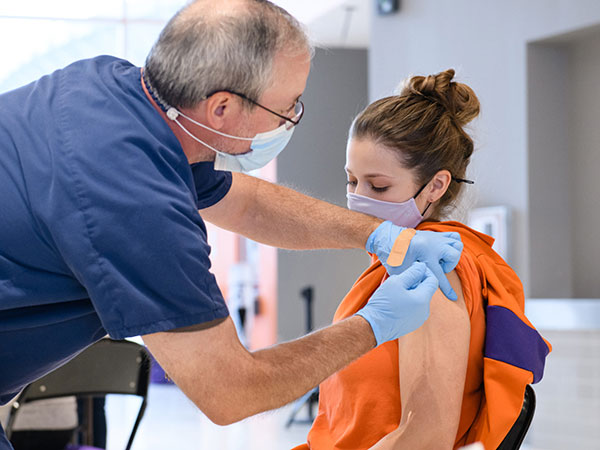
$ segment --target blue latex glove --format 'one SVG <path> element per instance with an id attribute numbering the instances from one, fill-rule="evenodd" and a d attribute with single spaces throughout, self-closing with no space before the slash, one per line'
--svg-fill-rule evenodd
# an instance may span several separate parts
<path id="1" fill-rule="evenodd" d="M 388 266 L 387 259 L 398 235 L 405 228 L 394 225 L 391 221 L 385 221 L 369 236 L 366 246 L 368 252 L 376 254 L 390 275 L 401 273 L 416 261 L 424 262 L 437 278 L 442 292 L 451 300 L 456 300 L 457 296 L 445 275 L 456 267 L 460 258 L 463 246 L 458 233 L 452 232 L 446 232 L 416 231 L 416 235 L 412 239 L 403 263 L 399 266 Z"/>
<path id="2" fill-rule="evenodd" d="M 378 345 L 391 340 L 396 339 L 417 329 L 425 322 L 429 315 L 431 299 L 438 287 L 438 280 L 425 264 L 416 262 L 401 274 L 390 276 L 373 294 L 366 305 L 356 313 L 366 319 L 371 326 Z"/>

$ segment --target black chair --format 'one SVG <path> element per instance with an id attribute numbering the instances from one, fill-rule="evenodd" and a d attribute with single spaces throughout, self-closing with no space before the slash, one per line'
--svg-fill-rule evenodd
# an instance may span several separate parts
<path id="1" fill-rule="evenodd" d="M 518 450 L 521 446 L 531 424 L 534 415 L 536 404 L 536 399 L 534 390 L 529 384 L 526 387 L 522 409 L 520 414 L 507 435 L 498 448 L 498 450 Z"/>
<path id="2" fill-rule="evenodd" d="M 24 404 L 44 399 L 72 396 L 86 400 L 90 405 L 93 398 L 102 397 L 108 394 L 122 394 L 142 397 L 142 402 L 125 450 L 130 450 L 134 438 L 146 408 L 150 374 L 150 361 L 149 354 L 145 347 L 133 342 L 102 339 L 86 349 L 66 364 L 27 386 L 12 404 L 5 430 L 9 440 L 20 408 Z M 91 445 L 93 440 L 91 413 L 84 424 L 87 438 L 82 444 Z"/>

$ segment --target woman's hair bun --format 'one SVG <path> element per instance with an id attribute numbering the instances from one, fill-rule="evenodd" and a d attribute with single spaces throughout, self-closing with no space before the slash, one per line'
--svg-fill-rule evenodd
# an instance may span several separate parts
<path id="1" fill-rule="evenodd" d="M 454 77 L 455 73 L 454 69 L 449 69 L 434 75 L 422 76 L 416 76 L 412 77 L 405 82 L 400 93 L 403 96 L 415 96 L 431 102 L 437 103 L 446 109 L 453 117 L 459 126 L 464 126 L 472 120 L 479 114 L 480 108 L 480 104 L 478 99 L 473 90 L 465 84 L 452 81 Z"/>

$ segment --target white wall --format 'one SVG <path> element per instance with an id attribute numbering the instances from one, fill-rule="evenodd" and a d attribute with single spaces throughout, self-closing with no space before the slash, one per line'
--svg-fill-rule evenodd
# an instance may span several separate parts
<path id="1" fill-rule="evenodd" d="M 277 177 L 279 183 L 286 184 L 306 193 L 342 206 L 346 205 L 345 149 L 348 129 L 354 117 L 367 103 L 367 51 L 363 49 L 317 49 L 303 98 L 306 108 L 306 112 L 289 145 L 277 159 Z M 279 250 L 278 255 L 278 335 L 280 340 L 287 340 L 305 334 L 306 315 L 299 291 L 306 286 L 314 286 L 314 326 L 318 328 L 329 324 L 338 305 L 358 276 L 368 266 L 368 258 L 363 250 L 337 250 L 298 252 Z"/>
<path id="2" fill-rule="evenodd" d="M 412 73 L 434 73 L 452 67 L 457 69 L 459 79 L 469 83 L 478 95 L 482 104 L 482 112 L 475 129 L 475 139 L 479 149 L 472 160 L 469 176 L 477 180 L 478 206 L 509 205 L 513 211 L 511 262 L 529 290 L 529 185 L 527 114 L 527 43 L 600 23 L 600 2 L 593 0 L 509 0 L 501 1 L 457 0 L 445 2 L 437 0 L 403 0 L 398 15 L 373 18 L 369 68 L 369 84 L 371 100 L 390 93 L 399 80 Z"/>

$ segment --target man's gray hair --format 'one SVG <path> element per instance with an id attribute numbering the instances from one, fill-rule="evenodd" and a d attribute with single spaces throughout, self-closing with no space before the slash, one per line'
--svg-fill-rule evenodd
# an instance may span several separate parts
<path id="1" fill-rule="evenodd" d="M 271 81 L 274 56 L 280 51 L 297 52 L 307 51 L 312 58 L 314 50 L 299 22 L 283 9 L 266 0 L 247 0 L 242 7 L 235 11 L 220 11 L 215 0 L 200 0 L 189 4 L 178 12 L 165 27 L 148 55 L 145 65 L 145 76 L 159 98 L 170 106 L 181 108 L 193 108 L 208 95 L 221 90 L 237 91 L 257 102 Z"/>

